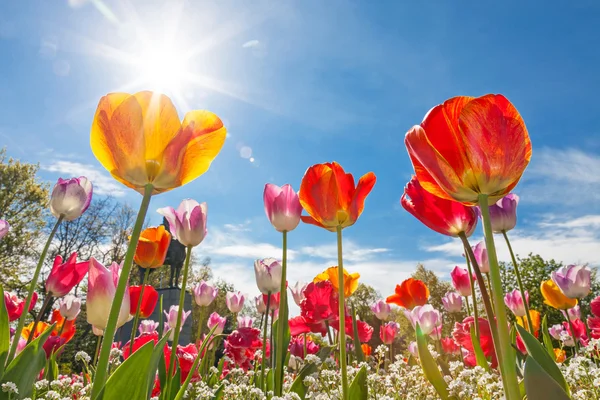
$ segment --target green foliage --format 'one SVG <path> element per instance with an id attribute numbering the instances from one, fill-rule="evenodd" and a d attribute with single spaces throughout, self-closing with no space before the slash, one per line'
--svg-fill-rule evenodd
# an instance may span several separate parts
<path id="1" fill-rule="evenodd" d="M 349 400 L 368 400 L 367 374 L 366 365 L 363 365 L 357 374 L 354 378 L 349 388 Z"/>
<path id="2" fill-rule="evenodd" d="M 552 379 L 534 358 L 529 357 L 525 363 L 524 372 L 524 385 L 527 396 L 527 400 L 569 400 L 570 398 L 556 381 Z"/>
<path id="3" fill-rule="evenodd" d="M 428 348 L 426 335 L 423 334 L 418 324 L 416 325 L 416 336 L 419 358 L 424 374 L 427 379 L 434 387 L 439 396 L 445 400 L 449 398 L 447 384 L 441 374 L 435 361 Z"/>

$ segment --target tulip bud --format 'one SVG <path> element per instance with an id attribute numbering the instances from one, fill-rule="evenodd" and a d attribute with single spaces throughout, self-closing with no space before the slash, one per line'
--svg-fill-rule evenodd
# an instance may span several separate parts
<path id="1" fill-rule="evenodd" d="M 391 321 L 380 326 L 380 338 L 383 343 L 387 345 L 392 344 L 395 338 L 398 333 L 400 328 L 399 324 L 393 321 Z"/>
<path id="2" fill-rule="evenodd" d="M 67 295 L 59 301 L 59 310 L 62 317 L 69 321 L 75 320 L 78 315 L 80 311 L 81 305 L 81 301 L 78 297 L 71 295 Z"/>
<path id="3" fill-rule="evenodd" d="M 170 307 L 170 308 L 168 313 L 165 309 L 164 313 L 166 317 L 166 321 L 164 326 L 166 330 L 170 329 L 169 339 L 170 341 L 174 340 L 174 331 L 176 328 L 179 309 L 179 305 L 174 305 Z M 180 330 L 182 330 L 186 319 L 190 315 L 191 311 L 187 311 L 183 310 L 182 315 Z"/>
<path id="4" fill-rule="evenodd" d="M 371 308 L 372 311 L 379 320 L 386 320 L 388 317 L 391 311 L 391 305 L 387 304 L 385 300 L 378 300 Z"/>
<path id="5" fill-rule="evenodd" d="M 213 312 L 209 317 L 207 324 L 209 331 L 213 329 L 216 325 L 216 328 L 213 334 L 214 335 L 218 335 L 222 333 L 225 327 L 227 320 L 225 317 L 221 317 L 217 312 Z"/>
<path id="6" fill-rule="evenodd" d="M 472 295 L 471 281 L 472 277 L 469 276 L 469 272 L 465 269 L 455 266 L 455 267 L 450 274 L 453 286 L 460 295 L 467 297 Z"/>
<path id="7" fill-rule="evenodd" d="M 256 260 L 254 264 L 255 273 L 257 285 L 260 291 L 264 294 L 272 293 L 273 294 L 279 292 L 282 278 L 282 266 L 280 262 L 273 258 L 267 258 L 260 260 Z"/>
<path id="8" fill-rule="evenodd" d="M 162 224 L 157 227 L 152 227 L 144 229 L 141 233 L 139 239 L 134 256 L 134 260 L 137 265 L 145 269 L 148 268 L 156 268 L 161 267 L 164 263 L 168 248 L 171 242 L 171 235 Z"/>
<path id="9" fill-rule="evenodd" d="M 237 320 L 238 324 L 238 329 L 241 328 L 252 328 L 254 321 L 255 320 L 251 317 L 247 316 L 238 316 Z"/>
<path id="10" fill-rule="evenodd" d="M 152 333 L 156 331 L 159 325 L 159 323 L 152 320 L 141 320 L 140 324 L 138 329 L 140 333 L 140 335 L 147 333 Z"/>
<path id="11" fill-rule="evenodd" d="M 186 247 L 199 245 L 204 239 L 207 234 L 207 207 L 206 203 L 199 204 L 196 200 L 187 199 L 182 201 L 177 210 L 170 207 L 162 208 L 156 211 L 165 217 L 169 223 L 171 235 Z"/>
<path id="12" fill-rule="evenodd" d="M 300 217 L 302 210 L 298 195 L 289 184 L 284 185 L 281 187 L 271 184 L 266 184 L 263 195 L 265 211 L 268 218 L 277 231 L 282 232 L 287 232 L 291 231 L 297 227 L 300 221 Z"/>
<path id="13" fill-rule="evenodd" d="M 419 358 L 418 350 L 418 346 L 416 342 L 414 341 L 412 341 L 408 346 L 408 350 L 411 355 L 415 358 Z"/>
<path id="14" fill-rule="evenodd" d="M 54 261 L 53 267 L 45 283 L 46 292 L 55 297 L 60 297 L 64 296 L 72 290 L 72 288 L 79 284 L 83 279 L 87 273 L 89 268 L 89 261 L 76 263 L 77 252 L 73 252 L 64 264 L 61 255 L 57 255 Z"/>
<path id="15" fill-rule="evenodd" d="M 516 317 L 524 317 L 526 314 L 525 305 L 522 298 L 520 291 L 515 288 L 513 291 L 506 294 L 504 300 L 506 305 Z M 528 305 L 529 295 L 527 291 L 525 291 L 526 300 Z"/>
<path id="16" fill-rule="evenodd" d="M 202 280 L 192 290 L 196 304 L 201 307 L 210 305 L 216 297 L 218 293 L 218 289 L 212 285 Z"/>
<path id="17" fill-rule="evenodd" d="M 87 317 L 87 321 L 99 330 L 104 330 L 107 324 L 113 300 L 115 296 L 117 286 L 122 265 L 114 263 L 108 269 L 92 257 L 89 262 L 87 301 L 86 300 Z M 127 288 L 120 306 L 119 314 L 116 327 L 120 327 L 129 320 L 130 312 L 130 303 L 129 290 Z"/>
<path id="18" fill-rule="evenodd" d="M 418 323 L 421 330 L 425 335 L 429 335 L 433 333 L 437 333 L 436 329 L 442 324 L 440 312 L 438 310 L 434 309 L 432 305 L 428 304 L 421 306 L 417 306 L 411 310 L 404 310 L 405 315 L 409 320 L 414 329 Z"/>
<path id="19" fill-rule="evenodd" d="M 265 303 L 262 295 L 259 295 L 254 298 L 256 308 L 258 313 L 263 314 L 266 312 L 266 305 Z"/>
<path id="20" fill-rule="evenodd" d="M 489 273 L 490 271 L 488 256 L 487 250 L 485 246 L 484 242 L 479 242 L 476 246 L 472 247 L 473 252 L 481 273 Z"/>
<path id="21" fill-rule="evenodd" d="M 93 325 L 92 326 L 92 333 L 96 336 L 103 336 L 104 332 L 104 330 Z"/>
<path id="22" fill-rule="evenodd" d="M 4 220 L 0 219 L 0 239 L 1 239 L 9 232 L 10 228 L 10 226 L 8 222 Z"/>
<path id="23" fill-rule="evenodd" d="M 519 198 L 516 194 L 507 194 L 504 198 L 498 200 L 496 203 L 489 206 L 489 213 L 492 230 L 495 233 L 507 232 L 513 229 L 516 225 L 517 219 L 517 215 L 516 215 Z"/>
<path id="24" fill-rule="evenodd" d="M 589 267 L 585 266 L 568 265 L 568 266 L 559 268 L 557 271 L 552 272 L 551 277 L 554 282 L 560 289 L 564 295 L 572 299 L 583 298 L 589 294 L 591 287 L 591 271 Z"/>
<path id="25" fill-rule="evenodd" d="M 239 292 L 228 292 L 226 295 L 226 304 L 230 312 L 235 313 L 239 313 L 242 309 L 245 301 L 245 297 L 242 293 L 238 291 Z"/>
<path id="26" fill-rule="evenodd" d="M 84 176 L 77 178 L 65 179 L 59 178 L 53 189 L 50 200 L 50 209 L 53 215 L 57 218 L 62 216 L 64 221 L 71 221 L 81 216 L 86 211 L 90 204 L 92 198 L 93 188 L 93 184 Z"/>
<path id="27" fill-rule="evenodd" d="M 442 302 L 445 310 L 449 313 L 458 313 L 462 311 L 462 299 L 461 295 L 455 292 L 449 292 L 442 298 Z"/>
<path id="28" fill-rule="evenodd" d="M 155 308 L 159 298 L 159 294 L 153 286 L 149 285 L 135 285 L 129 287 L 130 301 L 130 314 L 134 317 L 139 307 L 139 316 L 142 318 L 147 318 L 151 316 Z M 142 287 L 143 289 L 143 298 L 142 295 Z"/>
<path id="29" fill-rule="evenodd" d="M 308 285 L 302 282 L 296 282 L 296 284 L 295 285 L 290 287 L 290 290 L 292 294 L 295 303 L 299 306 L 300 306 L 301 301 L 305 298 L 304 294 L 304 290 L 306 287 Z"/>

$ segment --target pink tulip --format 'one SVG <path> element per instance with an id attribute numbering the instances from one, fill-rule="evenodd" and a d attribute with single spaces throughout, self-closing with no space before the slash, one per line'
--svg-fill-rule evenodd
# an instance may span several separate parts
<path id="1" fill-rule="evenodd" d="M 295 286 L 290 286 L 290 290 L 292 294 L 295 303 L 299 306 L 300 306 L 301 301 L 305 298 L 304 294 L 304 290 L 306 287 L 308 285 L 302 282 L 296 282 Z"/>
<path id="2" fill-rule="evenodd" d="M 199 245 L 203 241 L 207 234 L 207 207 L 206 203 L 199 204 L 197 201 L 190 199 L 184 199 L 176 210 L 171 207 L 158 208 L 157 212 L 165 217 L 169 223 L 170 231 L 174 238 L 186 247 Z"/>
<path id="3" fill-rule="evenodd" d="M 462 299 L 461 295 L 455 292 L 449 292 L 442 298 L 442 302 L 445 310 L 450 313 L 457 313 L 462 311 Z"/>
<path id="4" fill-rule="evenodd" d="M 75 320 L 79 314 L 81 306 L 81 301 L 79 298 L 72 295 L 67 295 L 59 301 L 59 311 L 62 317 L 69 321 Z"/>
<path id="5" fill-rule="evenodd" d="M 152 333 L 157 331 L 159 324 L 159 323 L 152 320 L 142 320 L 140 323 L 138 330 L 140 333 L 140 335 L 147 333 Z"/>
<path id="6" fill-rule="evenodd" d="M 561 312 L 565 318 L 566 320 L 567 318 L 567 314 L 568 312 L 568 317 L 572 320 L 570 321 L 581 319 L 581 314 L 580 307 L 581 306 L 577 305 L 575 307 L 568 309 L 565 313 L 565 310 L 561 310 Z"/>
<path id="7" fill-rule="evenodd" d="M 111 307 L 115 294 L 122 266 L 114 262 L 108 269 L 94 258 L 91 257 L 88 264 L 89 269 L 88 276 L 88 286 L 86 306 L 87 310 L 87 321 L 98 329 L 102 330 L 106 329 Z M 130 314 L 130 302 L 129 291 L 127 287 L 120 308 L 117 324 L 118 328 L 128 321 Z"/>
<path id="8" fill-rule="evenodd" d="M 222 333 L 225 327 L 227 320 L 225 317 L 221 317 L 217 312 L 213 312 L 209 317 L 207 324 L 208 329 L 211 330 L 216 326 L 216 328 L 213 334 L 214 335 L 218 335 Z"/>
<path id="9" fill-rule="evenodd" d="M 242 293 L 238 291 L 239 292 L 228 292 L 226 295 L 226 304 L 230 312 L 235 313 L 239 313 L 242 309 L 245 301 L 245 297 Z"/>
<path id="10" fill-rule="evenodd" d="M 479 242 L 476 246 L 472 247 L 473 252 L 478 265 L 480 269 L 481 273 L 489 273 L 490 271 L 488 256 L 487 250 L 485 246 L 484 242 Z"/>
<path id="11" fill-rule="evenodd" d="M 516 194 L 510 193 L 503 198 L 498 200 L 496 203 L 489 206 L 489 214 L 493 233 L 499 233 L 511 231 L 516 226 L 517 218 L 517 206 L 520 198 Z"/>
<path id="12" fill-rule="evenodd" d="M 391 345 L 399 331 L 400 327 L 399 324 L 393 321 L 383 324 L 380 328 L 380 338 L 383 343 L 387 345 Z"/>
<path id="13" fill-rule="evenodd" d="M 591 272 L 590 268 L 586 266 L 568 265 L 568 266 L 559 268 L 558 270 L 552 272 L 551 277 L 555 284 L 560 288 L 564 295 L 572 299 L 585 297 L 589 294 L 591 287 Z"/>
<path id="14" fill-rule="evenodd" d="M 9 232 L 10 228 L 10 226 L 8 222 L 4 220 L 0 219 L 0 239 L 1 239 Z"/>
<path id="15" fill-rule="evenodd" d="M 164 325 L 165 331 L 169 329 L 171 330 L 169 336 L 170 341 L 174 340 L 174 332 L 176 328 L 179 309 L 179 305 L 172 305 L 169 310 L 169 312 L 163 311 L 166 317 L 166 321 Z M 181 331 L 188 316 L 190 315 L 191 311 L 187 311 L 183 310 L 182 315 L 180 330 Z"/>
<path id="16" fill-rule="evenodd" d="M 272 184 L 266 184 L 264 190 L 263 198 L 265 211 L 268 218 L 277 231 L 282 232 L 288 232 L 294 230 L 298 225 L 300 221 L 300 217 L 302 210 L 298 195 L 289 184 L 283 185 L 282 187 Z"/>
<path id="17" fill-rule="evenodd" d="M 388 317 L 391 311 L 391 305 L 387 304 L 385 300 L 378 300 L 371 308 L 372 311 L 379 320 L 386 320 Z"/>
<path id="18" fill-rule="evenodd" d="M 73 252 L 64 264 L 61 255 L 57 255 L 54 261 L 53 267 L 46 281 L 46 292 L 55 297 L 60 297 L 64 296 L 71 291 L 71 289 L 80 283 L 88 272 L 89 261 L 76 263 L 77 252 Z"/>
<path id="19" fill-rule="evenodd" d="M 525 307 L 520 291 L 515 289 L 505 295 L 504 300 L 506 305 L 516 317 L 523 317 L 526 315 L 526 311 Z M 529 295 L 527 291 L 525 291 L 526 300 L 528 305 Z"/>
<path id="20" fill-rule="evenodd" d="M 549 333 L 554 339 L 559 340 L 561 339 L 561 334 L 564 330 L 562 325 L 558 324 L 551 326 L 548 330 Z"/>
<path id="21" fill-rule="evenodd" d="M 238 324 L 238 329 L 241 328 L 252 328 L 254 321 L 255 320 L 251 317 L 247 316 L 238 316 L 237 320 Z"/>
<path id="22" fill-rule="evenodd" d="M 451 272 L 450 274 L 453 286 L 460 295 L 467 297 L 472 295 L 471 281 L 467 270 L 456 266 Z"/>
<path id="23" fill-rule="evenodd" d="M 408 346 L 408 350 L 409 352 L 413 357 L 418 359 L 419 357 L 418 350 L 418 346 L 416 342 L 414 341 L 412 341 Z"/>
<path id="24" fill-rule="evenodd" d="M 218 293 L 218 289 L 212 285 L 202 280 L 192 290 L 196 304 L 199 306 L 207 306 L 211 304 L 216 297 Z"/>
<path id="25" fill-rule="evenodd" d="M 417 306 L 410 310 L 404 310 L 404 314 L 409 320 L 414 329 L 418 323 L 421 330 L 426 336 L 437 332 L 433 332 L 442 324 L 441 313 L 428 303 L 422 306 Z"/>
<path id="26" fill-rule="evenodd" d="M 263 295 L 259 295 L 254 298 L 255 305 L 258 313 L 263 314 L 266 312 L 266 305 L 263 298 Z"/>
<path id="27" fill-rule="evenodd" d="M 53 189 L 50 200 L 50 209 L 53 215 L 57 218 L 61 217 L 66 221 L 71 221 L 81 216 L 87 209 L 91 202 L 93 190 L 93 184 L 84 176 L 77 178 L 66 179 L 59 178 Z"/>
<path id="28" fill-rule="evenodd" d="M 282 278 L 282 267 L 281 262 L 273 258 L 266 258 L 261 260 L 256 260 L 254 264 L 256 283 L 261 293 L 266 294 L 270 293 L 273 294 L 279 292 Z"/>

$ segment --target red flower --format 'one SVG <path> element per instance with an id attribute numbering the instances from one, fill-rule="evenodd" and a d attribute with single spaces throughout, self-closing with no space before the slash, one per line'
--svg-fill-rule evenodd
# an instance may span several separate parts
<path id="1" fill-rule="evenodd" d="M 158 292 L 150 285 L 144 285 L 144 291 L 140 309 L 140 318 L 147 318 L 151 316 L 156 306 L 158 299 Z M 140 297 L 142 286 L 136 286 L 129 286 L 130 302 L 130 314 L 135 315 Z"/>
<path id="2" fill-rule="evenodd" d="M 592 338 L 596 339 L 600 339 L 600 317 L 596 316 L 592 317 L 591 316 L 587 318 L 587 323 L 590 330 L 590 334 Z"/>
<path id="3" fill-rule="evenodd" d="M 319 323 L 314 323 L 301 316 L 297 316 L 288 320 L 288 322 L 290 329 L 290 336 L 296 336 L 305 333 L 319 333 L 323 336 L 327 334 L 327 328 L 325 322 Z"/>
<path id="4" fill-rule="evenodd" d="M 53 267 L 46 281 L 45 285 L 47 293 L 55 297 L 60 297 L 64 296 L 71 291 L 71 289 L 81 282 L 87 273 L 89 261 L 77 263 L 76 261 L 77 253 L 74 251 L 64 264 L 61 255 L 57 255 L 54 261 Z"/>
<path id="5" fill-rule="evenodd" d="M 52 335 L 60 336 L 66 342 L 70 341 L 74 336 L 76 331 L 75 324 L 75 320 L 68 321 L 61 315 L 59 309 L 53 310 L 51 319 L 50 323 L 55 325 L 51 334 Z"/>
<path id="6" fill-rule="evenodd" d="M 17 297 L 16 293 L 8 292 L 4 292 L 4 299 L 9 318 L 9 322 L 19 319 L 24 310 L 26 299 Z M 34 291 L 30 306 L 29 311 L 33 310 L 37 301 L 38 297 L 37 293 Z"/>
<path id="7" fill-rule="evenodd" d="M 474 317 L 470 316 L 464 319 L 462 323 L 456 322 L 452 335 L 455 341 L 462 347 L 471 353 L 475 352 L 471 338 L 471 328 L 474 324 Z M 480 317 L 479 320 L 480 342 L 480 346 L 483 351 L 484 355 L 492 360 L 492 367 L 495 368 L 497 364 L 497 360 L 489 323 L 486 319 Z"/>
<path id="8" fill-rule="evenodd" d="M 406 186 L 401 201 L 403 208 L 410 213 L 425 225 L 435 231 L 444 235 L 455 237 L 464 232 L 468 238 L 473 232 L 477 224 L 478 217 L 477 208 L 466 206 L 461 203 L 435 196 L 424 189 L 414 175 L 411 180 Z"/>
<path id="9" fill-rule="evenodd" d="M 232 332 L 225 341 L 225 354 L 234 361 L 235 365 L 247 371 L 252 367 L 251 363 L 255 356 L 256 351 L 262 348 L 262 342 L 260 338 L 260 330 L 256 328 L 251 328 L 240 328 L 237 330 Z"/>
<path id="10" fill-rule="evenodd" d="M 305 297 L 300 304 L 301 312 L 301 316 L 305 318 L 309 323 L 317 323 L 332 322 L 337 319 L 338 304 L 338 300 L 335 289 L 330 281 L 322 281 L 316 283 L 312 282 L 308 284 L 304 292 Z"/>
<path id="11" fill-rule="evenodd" d="M 453 338 L 447 337 L 449 338 L 442 338 L 441 341 L 442 348 L 445 354 L 459 354 L 461 350 L 460 349 L 460 348 L 456 343 Z"/>
<path id="12" fill-rule="evenodd" d="M 159 339 L 156 331 L 149 333 L 144 333 L 138 336 L 134 339 L 133 346 L 133 352 L 137 351 L 140 348 L 147 343 L 152 341 L 155 346 Z M 128 358 L 130 354 L 130 342 L 127 342 L 122 348 L 123 356 L 124 360 Z"/>
<path id="13" fill-rule="evenodd" d="M 563 322 L 563 328 L 573 337 L 577 339 L 585 346 L 587 345 L 588 341 L 585 324 L 579 319 L 571 320 L 573 327 L 573 331 L 571 331 L 570 327 L 568 322 Z"/>
<path id="14" fill-rule="evenodd" d="M 386 303 L 392 303 L 405 308 L 412 310 L 414 307 L 423 305 L 427 303 L 429 296 L 429 290 L 425 283 L 419 280 L 412 278 L 408 278 L 399 285 L 396 285 L 395 292 L 394 294 L 386 298 Z"/>
<path id="15" fill-rule="evenodd" d="M 190 373 L 192 367 L 195 360 L 198 356 L 198 350 L 194 343 L 191 343 L 186 346 L 177 345 L 176 355 L 181 372 L 181 383 L 183 383 Z M 194 382 L 198 381 L 201 378 L 197 369 L 192 376 L 191 381 Z"/>
<path id="16" fill-rule="evenodd" d="M 300 335 L 291 338 L 288 350 L 293 355 L 300 358 L 304 359 L 304 349 L 305 339 L 304 335 Z M 314 343 L 310 337 L 306 337 L 306 346 L 307 354 L 316 354 L 320 348 L 318 344 Z"/>
<path id="17" fill-rule="evenodd" d="M 591 301 L 590 306 L 591 311 L 596 317 L 600 317 L 600 295 L 593 300 Z"/>
<path id="18" fill-rule="evenodd" d="M 358 336 L 360 343 L 370 342 L 374 329 L 374 328 L 367 323 L 361 320 L 357 320 L 357 324 Z M 345 321 L 345 330 L 346 334 L 352 338 L 354 338 L 353 323 L 351 316 L 346 316 Z M 339 320 L 331 326 L 335 329 L 339 329 Z"/>
<path id="19" fill-rule="evenodd" d="M 279 308 L 280 298 L 280 293 L 278 292 L 279 293 L 271 294 L 270 298 L 269 307 L 269 313 L 273 312 L 273 311 L 277 312 Z M 267 294 L 263 294 L 263 301 L 266 307 L 266 305 L 269 297 Z"/>

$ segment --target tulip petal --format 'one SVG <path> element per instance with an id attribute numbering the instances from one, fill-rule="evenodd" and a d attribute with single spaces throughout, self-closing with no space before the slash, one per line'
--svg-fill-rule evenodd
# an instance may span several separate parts
<path id="1" fill-rule="evenodd" d="M 307 213 L 313 216 L 318 216 L 320 220 L 318 225 L 305 219 L 302 216 L 303 221 L 307 223 L 323 227 L 323 222 L 332 222 L 333 225 L 337 225 L 338 200 L 337 198 L 338 192 L 337 182 L 331 164 L 327 163 L 325 164 L 317 164 L 308 168 L 302 181 L 299 193 L 300 203 Z"/>
<path id="2" fill-rule="evenodd" d="M 266 183 L 264 190 L 263 197 L 265 212 L 268 218 L 271 220 L 273 212 L 274 199 L 282 193 L 282 188 L 276 185 L 270 183 Z"/>
<path id="3" fill-rule="evenodd" d="M 352 205 L 351 210 L 352 215 L 351 217 L 352 221 L 356 221 L 362 213 L 364 209 L 364 203 L 367 196 L 373 188 L 376 182 L 376 177 L 373 172 L 369 172 L 361 177 L 359 180 L 355 190 L 351 205 Z"/>
<path id="4" fill-rule="evenodd" d="M 319 227 L 324 228 L 332 232 L 336 232 L 336 228 L 333 228 L 327 227 L 322 224 L 314 218 L 311 216 L 303 216 L 305 215 L 301 216 L 301 220 L 305 223 L 314 225 Z"/>
<path id="5" fill-rule="evenodd" d="M 332 170 L 334 174 L 337 185 L 338 190 L 337 194 L 338 194 L 338 209 L 347 210 L 349 209 L 352 201 L 355 189 L 354 180 L 352 174 L 346 173 L 340 165 L 340 164 L 334 161 L 330 165 Z"/>

